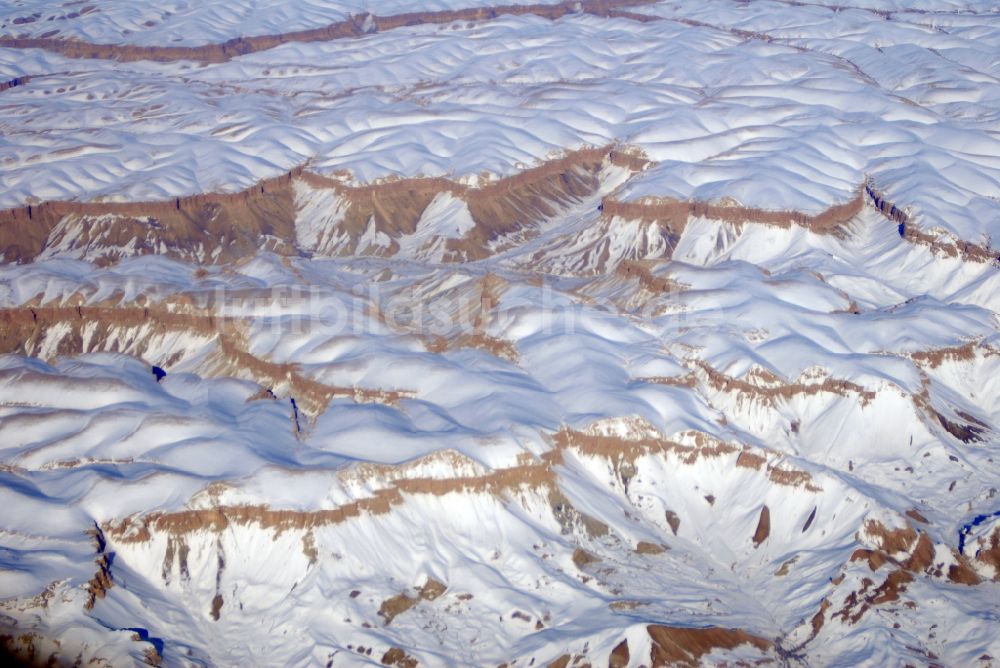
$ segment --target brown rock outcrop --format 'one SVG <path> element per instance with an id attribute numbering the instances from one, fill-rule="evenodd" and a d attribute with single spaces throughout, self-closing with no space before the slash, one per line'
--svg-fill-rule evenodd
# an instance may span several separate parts
<path id="1" fill-rule="evenodd" d="M 761 509 L 757 526 L 752 539 L 755 548 L 760 546 L 769 536 L 770 532 L 770 512 L 768 506 L 764 505 Z"/>
<path id="2" fill-rule="evenodd" d="M 138 357 L 144 356 L 151 339 L 170 332 L 200 335 L 207 342 L 215 341 L 218 347 L 214 366 L 209 368 L 216 373 L 251 379 L 265 387 L 283 386 L 303 410 L 314 415 L 322 412 L 334 397 L 347 397 L 359 403 L 376 403 L 395 404 L 411 393 L 403 391 L 330 386 L 305 376 L 296 364 L 272 362 L 249 353 L 239 332 L 242 319 L 223 317 L 191 307 L 175 310 L 163 305 L 147 307 L 131 306 L 39 306 L 0 310 L 0 353 L 37 355 L 42 342 L 47 341 L 48 333 L 61 324 L 60 337 L 54 345 L 57 355 L 76 355 L 89 352 L 126 352 Z"/>
<path id="3" fill-rule="evenodd" d="M 27 84 L 32 78 L 29 74 L 24 76 L 16 77 L 7 81 L 0 82 L 0 93 L 15 87 Z"/>
<path id="4" fill-rule="evenodd" d="M 297 253 L 292 243 L 295 237 L 295 210 L 290 183 L 300 171 L 296 170 L 279 177 L 263 181 L 241 192 L 228 194 L 211 193 L 150 202 L 89 202 L 55 201 L 0 211 L 0 248 L 5 262 L 30 262 L 47 248 L 56 247 L 86 251 L 99 263 L 111 263 L 121 258 L 125 247 L 132 245 L 131 254 L 164 253 L 188 260 L 223 263 L 251 256 L 264 249 L 287 255 Z"/>
<path id="5" fill-rule="evenodd" d="M 898 226 L 900 236 L 908 241 L 927 247 L 934 253 L 949 257 L 959 257 L 966 262 L 988 263 L 1000 261 L 1000 251 L 985 246 L 954 238 L 950 239 L 925 232 L 917 228 L 907 210 L 891 201 L 868 179 L 865 184 L 865 193 L 873 207 L 890 221 Z"/>
<path id="6" fill-rule="evenodd" d="M 389 247 L 379 251 L 389 256 L 398 251 L 401 236 L 412 234 L 429 204 L 440 194 L 449 193 L 465 202 L 476 225 L 461 238 L 444 239 L 444 261 L 464 261 L 487 256 L 489 243 L 514 232 L 530 235 L 532 227 L 557 213 L 559 208 L 592 194 L 600 187 L 599 173 L 615 151 L 611 146 L 575 150 L 522 172 L 475 187 L 438 177 L 389 180 L 357 187 L 298 168 L 235 193 L 209 193 L 148 202 L 93 202 L 53 201 L 0 211 L 0 248 L 3 262 L 31 262 L 46 250 L 75 256 L 84 255 L 100 264 L 110 264 L 128 255 L 165 254 L 187 261 L 222 264 L 254 256 L 263 249 L 287 256 L 327 251 L 323 248 L 299 248 L 296 233 L 297 208 L 293 184 L 299 181 L 312 188 L 334 190 L 347 206 L 334 231 L 346 239 L 335 251 L 352 255 L 371 224 L 390 239 Z"/>
<path id="7" fill-rule="evenodd" d="M 773 642 L 738 629 L 731 629 L 715 627 L 697 628 L 676 627 L 659 625 L 650 625 L 646 628 L 652 641 L 651 662 L 654 668 L 664 666 L 699 666 L 702 657 L 717 649 L 734 649 L 742 645 L 750 645 L 763 652 L 770 650 L 773 646 Z"/>
<path id="8" fill-rule="evenodd" d="M 259 52 L 292 42 L 315 42 L 357 37 L 367 34 L 409 26 L 450 23 L 457 21 L 483 21 L 505 15 L 533 15 L 554 20 L 569 14 L 580 12 L 603 16 L 626 16 L 613 13 L 616 8 L 649 4 L 652 0 L 582 0 L 575 2 L 569 0 L 556 4 L 508 5 L 450 10 L 415 12 L 384 16 L 369 14 L 359 15 L 318 28 L 278 34 L 234 38 L 221 43 L 198 46 L 139 46 L 120 44 L 96 43 L 47 37 L 0 37 L 0 48 L 37 48 L 52 51 L 71 58 L 113 59 L 125 62 L 144 60 L 163 61 L 194 60 L 204 62 L 224 62 L 238 56 Z"/>
<path id="9" fill-rule="evenodd" d="M 417 668 L 419 662 L 409 655 L 402 649 L 394 647 L 386 651 L 381 660 L 382 665 L 387 666 L 392 666 L 398 668 Z"/>
<path id="10" fill-rule="evenodd" d="M 667 226 L 675 235 L 682 233 L 689 217 L 704 217 L 731 223 L 760 223 L 787 228 L 793 225 L 804 227 L 819 233 L 831 233 L 859 213 L 864 205 L 863 188 L 859 187 L 857 194 L 850 200 L 832 206 L 819 214 L 809 214 L 792 210 L 770 210 L 741 206 L 734 206 L 694 200 L 680 200 L 669 198 L 644 198 L 640 200 L 626 202 L 610 197 L 605 198 L 602 205 L 605 216 L 659 223 Z"/>
<path id="11" fill-rule="evenodd" d="M 984 545 L 977 552 L 975 556 L 976 561 L 989 566 L 993 569 L 994 575 L 994 579 L 1000 581 L 1000 525 L 993 530 L 989 538 L 983 541 Z"/>
<path id="12" fill-rule="evenodd" d="M 547 463 L 499 469 L 481 476 L 442 479 L 420 478 L 400 479 L 393 482 L 392 486 L 375 491 L 373 495 L 334 508 L 310 511 L 280 510 L 261 505 L 237 505 L 168 512 L 157 512 L 105 524 L 103 529 L 121 543 L 143 542 L 149 540 L 152 530 L 163 532 L 176 537 L 200 531 L 220 532 L 231 526 L 256 526 L 279 533 L 290 530 L 308 531 L 321 526 L 340 523 L 363 514 L 384 514 L 404 502 L 403 494 L 429 494 L 439 496 L 453 492 L 496 493 L 525 486 L 536 488 L 554 484 L 554 475 Z"/>
<path id="13" fill-rule="evenodd" d="M 609 664 L 608 668 L 627 668 L 630 661 L 630 652 L 627 639 L 617 645 L 612 651 L 609 657 Z"/>
<path id="14" fill-rule="evenodd" d="M 95 559 L 98 569 L 85 587 L 88 596 L 83 608 L 90 611 L 95 605 L 97 600 L 105 597 L 107 591 L 113 587 L 113 581 L 111 571 L 111 561 L 114 556 L 106 551 L 107 543 L 103 531 L 100 527 L 96 526 L 87 532 L 93 539 L 99 556 Z"/>

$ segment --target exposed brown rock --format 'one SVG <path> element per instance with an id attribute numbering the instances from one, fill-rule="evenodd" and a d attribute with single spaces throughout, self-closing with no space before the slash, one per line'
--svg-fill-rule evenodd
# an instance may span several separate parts
<path id="1" fill-rule="evenodd" d="M 759 223 L 787 228 L 794 224 L 821 233 L 831 233 L 859 213 L 864 205 L 863 187 L 859 187 L 857 194 L 850 201 L 833 205 L 823 212 L 813 215 L 795 211 L 778 211 L 697 201 L 685 201 L 668 198 L 645 198 L 635 201 L 624 202 L 608 196 L 603 201 L 604 216 L 661 223 L 677 234 L 682 233 L 689 217 L 704 217 L 731 223 Z"/>
<path id="2" fill-rule="evenodd" d="M 922 571 L 928 568 L 933 562 L 935 550 L 932 541 L 927 533 L 921 532 L 917 541 L 912 549 L 910 557 L 904 564 L 904 568 L 911 571 Z"/>
<path id="3" fill-rule="evenodd" d="M 639 554 L 653 555 L 665 553 L 669 548 L 661 544 L 648 542 L 644 541 L 640 541 L 637 545 L 635 551 Z"/>
<path id="4" fill-rule="evenodd" d="M 33 77 L 26 75 L 25 76 L 17 77 L 7 81 L 0 82 L 0 93 L 15 87 L 27 84 Z"/>
<path id="5" fill-rule="evenodd" d="M 978 550 L 976 555 L 975 560 L 981 563 L 992 566 L 994 574 L 994 579 L 1000 581 L 1000 526 L 996 526 L 985 545 Z"/>
<path id="6" fill-rule="evenodd" d="M 111 571 L 111 555 L 106 551 L 107 543 L 103 530 L 96 526 L 87 532 L 94 540 L 98 557 L 94 560 L 99 568 L 85 587 L 88 596 L 83 608 L 90 611 L 95 605 L 97 600 L 105 597 L 107 591 L 114 586 Z"/>
<path id="7" fill-rule="evenodd" d="M 553 20 L 577 11 L 608 17 L 615 8 L 649 4 L 650 0 L 583 0 L 558 4 L 516 5 L 502 5 L 451 10 L 414 12 L 385 16 L 365 14 L 317 28 L 278 34 L 234 38 L 222 43 L 199 46 L 140 46 L 113 44 L 95 44 L 81 41 L 47 37 L 31 38 L 0 37 L 0 48 L 36 48 L 49 50 L 71 58 L 113 59 L 125 62 L 143 60 L 163 61 L 192 60 L 207 62 L 225 62 L 235 57 L 267 50 L 291 42 L 314 42 L 356 37 L 367 34 L 407 26 L 450 23 L 457 21 L 482 21 L 504 15 L 535 15 Z"/>
<path id="8" fill-rule="evenodd" d="M 984 433 L 991 429 L 988 425 L 965 412 L 956 409 L 954 413 L 962 422 L 948 418 L 935 407 L 930 396 L 930 378 L 923 370 L 919 369 L 922 385 L 920 391 L 912 394 L 911 399 L 916 409 L 935 421 L 951 435 L 964 443 L 982 442 Z M 927 353 L 928 357 L 921 360 L 933 366 L 935 362 L 939 364 L 950 355 L 961 355 L 963 348 L 951 349 L 940 349 Z"/>
<path id="9" fill-rule="evenodd" d="M 85 610 L 91 610 L 95 605 L 97 600 L 105 597 L 106 593 L 113 585 L 110 568 L 110 560 L 106 554 L 101 554 L 95 561 L 98 567 L 97 571 L 85 587 L 88 597 L 84 605 Z"/>
<path id="10" fill-rule="evenodd" d="M 759 470 L 766 464 L 766 458 L 760 455 L 744 450 L 739 455 L 736 462 L 737 467 Z"/>
<path id="11" fill-rule="evenodd" d="M 445 593 L 447 586 L 433 578 L 429 578 L 417 591 L 417 596 L 410 596 L 404 592 L 383 601 L 378 614 L 384 618 L 386 626 L 390 624 L 395 617 L 410 609 L 422 600 L 429 601 L 435 600 Z"/>
<path id="12" fill-rule="evenodd" d="M 520 356 L 514 344 L 508 341 L 483 334 L 464 334 L 447 344 L 447 348 L 475 348 L 483 350 L 496 357 L 515 363 L 519 361 Z"/>
<path id="13" fill-rule="evenodd" d="M 556 486 L 549 489 L 549 502 L 556 520 L 560 523 L 563 534 L 569 534 L 581 529 L 587 535 L 592 538 L 597 538 L 610 534 L 610 529 L 608 525 L 578 510 Z"/>
<path id="14" fill-rule="evenodd" d="M 764 505 L 761 509 L 757 526 L 752 539 L 755 549 L 769 537 L 770 529 L 770 514 L 768 506 Z"/>
<path id="15" fill-rule="evenodd" d="M 680 525 L 680 518 L 674 511 L 668 510 L 665 513 L 667 523 L 670 527 L 674 535 L 676 536 Z"/>
<path id="16" fill-rule="evenodd" d="M 776 377 L 765 377 L 760 370 L 756 376 L 765 383 L 755 384 L 746 380 L 727 375 L 715 369 L 703 360 L 696 360 L 695 364 L 705 382 L 714 389 L 721 392 L 740 394 L 768 405 L 773 405 L 780 400 L 787 400 L 799 395 L 810 396 L 821 394 L 832 394 L 844 397 L 855 396 L 863 406 L 876 398 L 874 392 L 850 381 L 826 377 L 816 383 L 788 382 Z"/>
<path id="17" fill-rule="evenodd" d="M 909 572 L 919 572 L 928 571 L 932 565 L 935 552 L 934 545 L 927 533 L 915 531 L 910 525 L 896 529 L 889 529 L 875 520 L 868 520 L 865 525 L 865 533 L 873 539 L 877 546 L 875 549 L 857 548 L 851 556 L 851 561 L 866 560 L 872 571 L 876 571 L 887 563 Z M 902 560 L 893 555 L 906 554 L 906 559 Z"/>
<path id="18" fill-rule="evenodd" d="M 221 594 L 216 594 L 213 598 L 211 603 L 211 607 L 210 614 L 214 621 L 218 621 L 220 617 L 222 607 L 224 603 L 223 598 Z"/>
<path id="19" fill-rule="evenodd" d="M 852 554 L 850 558 L 851 562 L 866 560 L 871 570 L 876 571 L 883 565 L 887 563 L 898 563 L 883 552 L 879 550 L 874 550 L 863 548 L 858 548 Z"/>
<path id="20" fill-rule="evenodd" d="M 617 645 L 612 651 L 609 657 L 609 664 L 608 668 L 627 668 L 630 661 L 630 653 L 627 638 Z"/>
<path id="21" fill-rule="evenodd" d="M 448 239 L 446 259 L 457 261 L 484 257 L 485 243 L 512 232 L 519 231 L 554 215 L 558 206 L 592 194 L 599 186 L 598 173 L 613 151 L 611 146 L 577 149 L 512 175 L 472 187 L 443 177 L 391 178 L 367 185 L 349 186 L 338 180 L 304 171 L 298 173 L 303 182 L 314 188 L 333 189 L 349 205 L 342 227 L 352 235 L 359 235 L 367 229 L 369 219 L 373 221 L 376 229 L 394 239 L 413 232 L 426 206 L 439 194 L 448 193 L 465 201 L 477 226 L 462 240 Z"/>
<path id="22" fill-rule="evenodd" d="M 596 192 L 600 186 L 599 173 L 611 150 L 610 146 L 576 151 L 559 159 L 548 161 L 540 166 L 474 190 L 467 191 L 464 196 L 476 225 L 462 242 L 464 249 L 453 244 L 451 248 L 458 258 L 466 259 L 471 253 L 469 248 L 485 248 L 487 243 L 521 230 L 530 228 L 536 223 L 554 216 L 560 207 L 579 200 Z"/>
<path id="23" fill-rule="evenodd" d="M 698 666 L 702 657 L 717 649 L 733 649 L 741 645 L 748 644 L 763 652 L 770 650 L 774 644 L 770 641 L 748 633 L 742 630 L 713 627 L 701 628 L 693 628 L 650 625 L 647 630 L 652 641 L 651 663 L 654 668 L 664 666 Z"/>
<path id="24" fill-rule="evenodd" d="M 776 484 L 793 487 L 803 487 L 807 490 L 813 492 L 819 492 L 823 490 L 812 482 L 812 476 L 806 471 L 774 467 L 769 469 L 769 479 Z"/>
<path id="25" fill-rule="evenodd" d="M 823 627 L 825 622 L 825 615 L 830 606 L 830 602 L 825 598 L 820 602 L 820 607 L 816 614 L 810 619 L 811 633 L 806 642 L 809 642 L 817 636 Z"/>
<path id="26" fill-rule="evenodd" d="M 437 599 L 446 592 L 448 586 L 432 578 L 428 578 L 424 585 L 418 590 L 418 594 L 421 599 L 431 601 Z"/>
<path id="27" fill-rule="evenodd" d="M 798 561 L 798 556 L 794 556 L 781 564 L 779 568 L 775 573 L 775 576 L 778 577 L 784 576 L 788 574 L 792 565 L 793 565 Z"/>
<path id="28" fill-rule="evenodd" d="M 397 616 L 407 611 L 418 603 L 420 599 L 406 595 L 405 593 L 400 593 L 382 602 L 378 613 L 385 621 L 387 627 L 393 620 Z"/>
<path id="29" fill-rule="evenodd" d="M 851 555 L 851 561 L 867 561 L 873 573 L 886 564 L 892 567 L 882 584 L 870 591 L 874 581 L 864 577 L 862 589 L 850 593 L 844 602 L 844 607 L 832 616 L 841 618 L 848 623 L 854 624 L 873 606 L 896 601 L 914 579 L 915 574 L 924 573 L 939 578 L 942 574 L 940 567 L 934 568 L 935 546 L 927 532 L 918 532 L 908 524 L 900 528 L 890 529 L 876 520 L 867 520 L 864 526 L 864 533 L 875 545 L 875 549 L 859 548 Z M 955 553 L 956 563 L 949 567 L 948 578 L 953 582 L 971 585 L 979 584 L 980 579 L 963 556 Z M 835 584 L 843 581 L 842 576 Z"/>
<path id="30" fill-rule="evenodd" d="M 390 648 L 383 656 L 381 660 L 382 665 L 391 666 L 398 668 L 417 668 L 418 664 L 417 660 L 410 656 L 403 650 L 399 648 Z"/>
<path id="31" fill-rule="evenodd" d="M 890 572 L 885 581 L 875 590 L 870 598 L 870 604 L 877 605 L 898 600 L 900 595 L 905 589 L 907 584 L 913 581 L 914 577 L 910 572 L 900 570 Z"/>
<path id="32" fill-rule="evenodd" d="M 937 254 L 979 263 L 994 262 L 1000 255 L 997 250 L 958 239 L 946 239 L 919 230 L 902 208 L 887 201 L 867 179 L 858 189 L 856 195 L 848 201 L 833 205 L 821 213 L 812 215 L 797 211 L 776 211 L 728 204 L 649 197 L 627 202 L 610 197 L 605 198 L 602 205 L 604 216 L 658 223 L 677 236 L 683 232 L 689 217 L 704 217 L 733 224 L 752 223 L 771 225 L 786 228 L 795 225 L 823 234 L 835 233 L 841 226 L 859 213 L 867 202 L 894 223 L 901 226 L 903 239 L 928 247 Z M 753 38 L 768 40 L 768 36 L 731 29 L 734 34 L 745 34 Z M 701 22 L 684 20 L 691 25 L 708 25 Z M 640 16 L 629 13 L 629 19 Z"/>
<path id="33" fill-rule="evenodd" d="M 586 566 L 599 561 L 599 558 L 593 555 L 587 551 L 581 548 L 577 548 L 573 551 L 572 559 L 577 568 L 582 569 Z"/>
<path id="34" fill-rule="evenodd" d="M 890 529 L 877 520 L 868 519 L 864 525 L 864 531 L 866 535 L 873 539 L 878 549 L 891 555 L 903 552 L 908 553 L 916 543 L 918 536 L 916 531 L 908 524 L 900 528 Z"/>
<path id="35" fill-rule="evenodd" d="M 649 605 L 649 602 L 627 599 L 617 600 L 610 602 L 608 606 L 611 610 L 618 611 L 623 611 L 634 610 L 643 606 Z"/>
<path id="36" fill-rule="evenodd" d="M 609 160 L 616 166 L 625 168 L 633 172 L 639 172 L 644 170 L 653 163 L 642 149 L 634 146 L 621 146 L 612 149 L 609 155 Z M 651 19 L 656 20 L 656 17 L 645 15 L 635 14 L 634 17 L 642 17 L 639 19 L 631 18 L 642 21 Z M 613 16 L 620 16 L 624 14 L 620 10 L 615 9 L 608 12 Z"/>
<path id="37" fill-rule="evenodd" d="M 901 236 L 907 241 L 928 247 L 933 253 L 948 257 L 959 257 L 964 261 L 986 264 L 996 261 L 1000 255 L 996 249 L 974 244 L 960 239 L 951 239 L 927 233 L 917 228 L 907 211 L 902 207 L 890 201 L 876 188 L 871 180 L 867 179 L 865 185 L 865 193 L 871 205 L 890 221 L 899 226 Z"/>
<path id="38" fill-rule="evenodd" d="M 972 569 L 967 560 L 959 555 L 958 563 L 950 565 L 947 576 L 949 580 L 958 584 L 975 585 L 979 584 L 982 580 L 976 572 Z"/>
<path id="39" fill-rule="evenodd" d="M 337 524 L 363 514 L 384 514 L 403 502 L 403 494 L 430 494 L 439 496 L 453 492 L 494 493 L 526 486 L 531 487 L 550 486 L 554 484 L 554 475 L 547 463 L 496 470 L 481 476 L 440 479 L 400 479 L 393 482 L 392 486 L 375 491 L 373 496 L 357 500 L 335 508 L 311 511 L 277 510 L 261 505 L 222 506 L 173 512 L 156 512 L 105 524 L 103 529 L 118 541 L 124 543 L 149 541 L 153 529 L 176 537 L 199 531 L 220 532 L 232 525 L 243 526 L 253 525 L 277 532 L 293 530 L 306 531 L 330 524 Z"/>
<path id="40" fill-rule="evenodd" d="M 268 387 L 284 385 L 304 412 L 318 415 L 334 397 L 347 397 L 359 402 L 395 404 L 411 392 L 328 386 L 305 376 L 295 364 L 275 363 L 257 357 L 247 351 L 240 329 L 243 323 L 238 319 L 219 316 L 193 308 L 174 309 L 161 305 L 153 307 L 127 306 L 26 307 L 0 310 L 0 353 L 35 355 L 51 329 L 59 329 L 61 335 L 55 350 L 58 355 L 71 355 L 99 351 L 124 352 L 142 358 L 151 339 L 172 332 L 200 335 L 207 342 L 214 340 L 218 343 L 217 364 L 206 366 L 206 372 L 248 378 Z M 88 328 L 87 345 L 82 333 Z"/>
<path id="41" fill-rule="evenodd" d="M 940 413 L 935 411 L 933 413 L 942 427 L 950 434 L 964 443 L 971 443 L 981 441 L 984 428 L 973 424 L 964 424 L 950 420 Z"/>
<path id="42" fill-rule="evenodd" d="M 567 668 L 573 657 L 569 654 L 564 654 L 553 661 L 547 664 L 546 668 Z"/>
<path id="43" fill-rule="evenodd" d="M 560 207 L 592 194 L 600 185 L 599 174 L 614 149 L 606 146 L 572 151 L 514 175 L 473 187 L 444 178 L 391 179 L 356 187 L 297 168 L 236 193 L 209 193 L 150 202 L 89 202 L 53 201 L 0 211 L 0 248 L 5 262 L 30 262 L 46 248 L 58 248 L 61 253 L 85 254 L 99 264 L 115 263 L 126 251 L 131 255 L 158 253 L 201 263 L 228 263 L 251 257 L 263 249 L 287 256 L 309 253 L 357 254 L 357 243 L 372 224 L 390 238 L 390 246 L 378 252 L 390 256 L 399 250 L 398 238 L 413 233 L 427 206 L 442 192 L 464 199 L 476 224 L 462 239 L 444 239 L 446 262 L 484 258 L 489 252 L 487 245 L 510 233 L 529 234 L 536 224 L 554 215 Z M 298 214 L 294 186 L 300 182 L 314 188 L 334 190 L 347 206 L 333 233 L 346 239 L 335 248 L 324 246 L 299 248 L 295 225 Z"/>
<path id="44" fill-rule="evenodd" d="M 21 633 L 0 634 L 0 659 L 14 666 L 55 666 L 60 665 L 60 658 L 58 653 L 52 653 L 47 657 L 42 654 L 43 637 L 34 631 L 26 631 Z M 58 648 L 59 640 L 52 641 Z"/>
<path id="45" fill-rule="evenodd" d="M 556 446 L 560 448 L 571 448 L 585 454 L 616 458 L 620 457 L 632 463 L 642 455 L 672 452 L 678 454 L 684 462 L 690 464 L 702 457 L 715 457 L 736 452 L 737 447 L 704 433 L 695 434 L 695 445 L 687 445 L 665 439 L 642 436 L 631 438 L 594 434 L 568 429 L 564 429 L 553 436 Z"/>
<path id="46" fill-rule="evenodd" d="M 312 532 L 306 532 L 303 536 L 302 540 L 303 546 L 303 553 L 309 561 L 309 565 L 314 565 L 317 561 L 319 556 L 317 547 L 315 542 L 315 538 Z"/>
<path id="47" fill-rule="evenodd" d="M 460 191 L 460 186 L 445 178 L 420 178 L 390 181 L 374 185 L 355 187 L 347 187 L 335 180 L 303 172 L 302 179 L 314 187 L 333 189 L 348 203 L 342 219 L 338 224 L 338 230 L 346 233 L 350 241 L 336 250 L 343 255 L 351 255 L 359 253 L 358 241 L 368 228 L 370 220 L 376 230 L 384 233 L 391 239 L 391 247 L 382 252 L 386 255 L 393 255 L 398 249 L 397 239 L 415 232 L 422 213 L 438 194 L 443 192 Z M 330 249 L 321 247 L 306 249 L 323 254 L 330 254 Z"/>
<path id="48" fill-rule="evenodd" d="M 871 179 L 866 179 L 865 186 L 865 192 L 874 207 L 884 216 L 893 222 L 904 226 L 910 223 L 910 218 L 907 212 L 886 199 L 884 195 L 876 189 Z"/>
<path id="49" fill-rule="evenodd" d="M 294 170 L 282 176 L 266 180 L 239 193 L 227 194 L 205 194 L 153 202 L 78 202 L 56 201 L 0 211 L 0 248 L 5 262 L 29 262 L 46 247 L 63 245 L 82 250 L 87 249 L 101 264 L 119 260 L 124 247 L 134 244 L 133 254 L 166 253 L 186 260 L 224 262 L 252 256 L 264 248 L 280 254 L 293 254 L 295 210 L 290 183 L 301 170 Z"/>
<path id="50" fill-rule="evenodd" d="M 988 356 L 995 356 L 999 353 L 992 347 L 980 342 L 972 341 L 965 344 L 909 353 L 909 357 L 920 364 L 925 365 L 932 369 L 939 367 L 943 362 L 966 362 L 974 360 L 979 353 Z"/>
<path id="51" fill-rule="evenodd" d="M 143 660 L 146 665 L 157 667 L 161 666 L 163 662 L 162 656 L 155 647 L 151 647 L 144 650 L 143 655 Z"/>
<path id="52" fill-rule="evenodd" d="M 626 260 L 618 264 L 615 270 L 616 274 L 628 278 L 635 278 L 641 287 L 656 294 L 678 292 L 685 286 L 666 278 L 655 276 L 646 264 L 637 260 Z"/>
<path id="53" fill-rule="evenodd" d="M 695 375 L 690 373 L 676 376 L 647 376 L 636 378 L 644 382 L 679 387 L 693 388 L 697 386 L 698 380 Z"/>

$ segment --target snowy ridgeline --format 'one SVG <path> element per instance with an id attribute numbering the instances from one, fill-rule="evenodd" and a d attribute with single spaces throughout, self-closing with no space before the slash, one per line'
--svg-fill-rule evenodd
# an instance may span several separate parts
<path id="1" fill-rule="evenodd" d="M 1000 652 L 995 626 L 1000 598 L 1000 475 L 996 463 L 1000 417 L 1000 273 L 991 255 L 933 243 L 938 229 L 987 248 L 998 218 L 1000 21 L 985 3 L 869 3 L 870 8 L 713 0 L 629 8 L 659 21 L 578 13 L 553 21 L 535 15 L 401 28 L 347 39 L 290 44 L 217 63 L 68 59 L 47 51 L 0 48 L 0 80 L 32 77 L 1 92 L 0 206 L 59 199 L 145 200 L 243 188 L 298 166 L 357 185 L 393 176 L 440 175 L 474 186 L 588 145 L 632 151 L 595 150 L 482 195 L 441 180 L 364 193 L 300 172 L 249 196 L 63 213 L 56 207 L 5 217 L 0 282 L 0 537 L 0 649 L 43 660 L 184 665 L 623 666 L 803 661 L 815 666 L 988 665 Z M 385 15 L 412 10 L 413 3 L 170 3 L 21 3 L 0 8 L 0 33 L 148 45 L 187 45 L 322 26 L 363 10 Z M 695 199 L 713 206 L 661 208 L 670 215 L 616 215 L 641 198 Z M 797 221 L 726 218 L 733 206 L 799 212 Z M 801 222 L 851 198 L 859 205 L 833 227 Z M 423 11 L 468 7 L 448 1 L 420 6 Z"/>
<path id="2" fill-rule="evenodd" d="M 362 37 L 314 43 L 293 43 L 216 64 L 72 60 L 41 50 L 0 49 L 0 79 L 32 74 L 29 84 L 5 91 L 7 157 L 0 169 L 0 205 L 11 207 L 46 199 L 159 199 L 208 191 L 234 191 L 301 165 L 363 183 L 391 176 L 444 175 L 473 184 L 484 175 L 509 175 L 567 150 L 618 143 L 644 151 L 654 164 L 620 193 L 621 198 L 676 197 L 815 213 L 854 196 L 867 176 L 923 230 L 944 230 L 979 245 L 1000 231 L 998 141 L 993 130 L 1000 101 L 999 25 L 994 14 L 952 13 L 950 4 L 941 13 L 879 13 L 771 3 L 712 2 L 660 3 L 633 9 L 659 19 L 651 22 L 577 14 L 553 21 L 537 16 L 501 16 L 492 21 L 404 27 Z M 84 15 L 69 23 L 99 31 L 116 12 L 157 15 L 166 10 L 129 3 Z M 204 27 L 217 24 L 196 18 L 200 11 L 224 12 L 237 22 L 241 9 L 207 2 L 168 18 L 187 17 Z M 276 4 L 259 12 L 299 12 L 299 5 Z M 216 38 L 196 30 L 177 28 L 194 41 Z M 152 28 L 144 34 L 162 44 L 163 33 Z M 403 7 L 378 8 L 386 15 Z"/>
<path id="3" fill-rule="evenodd" d="M 558 659 L 567 653 L 603 663 L 626 641 L 634 666 L 655 655 L 667 627 L 741 629 L 751 639 L 729 638 L 693 660 L 772 658 L 793 649 L 819 664 L 881 665 L 933 653 L 952 665 L 1000 650 L 981 620 L 996 608 L 995 569 L 986 558 L 995 522 L 964 526 L 994 508 L 997 407 L 996 270 L 907 244 L 876 212 L 867 211 L 844 238 L 765 226 L 690 220 L 670 262 L 630 263 L 592 277 L 525 274 L 516 255 L 456 266 L 379 259 L 285 260 L 267 254 L 237 267 L 202 268 L 155 257 L 134 258 L 103 269 L 58 257 L 2 269 L 6 331 L 25 332 L 18 354 L 0 358 L 2 503 L 17 510 L 4 520 L 4 612 L 36 635 L 39 648 L 55 636 L 86 657 L 161 656 L 166 663 L 352 664 L 400 649 L 427 665 Z M 934 623 L 969 628 L 967 635 L 932 634 Z M 874 570 L 858 549 L 893 557 Z M 48 587 L 48 613 L 31 601 Z"/>

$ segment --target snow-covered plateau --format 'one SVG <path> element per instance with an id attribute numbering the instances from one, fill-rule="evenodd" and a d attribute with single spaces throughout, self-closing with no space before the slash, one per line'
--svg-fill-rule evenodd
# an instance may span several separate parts
<path id="1" fill-rule="evenodd" d="M 647 667 L 660 666 L 1000 666 L 1000 243 L 1000 10 L 987 0 L 580 0 L 427 0 L 164 0 L 4 1 L 0 10 L 0 661 L 26 665 Z"/>

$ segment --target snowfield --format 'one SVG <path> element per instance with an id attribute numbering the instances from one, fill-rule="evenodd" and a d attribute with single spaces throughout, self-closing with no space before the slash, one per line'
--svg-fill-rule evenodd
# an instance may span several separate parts
<path id="1" fill-rule="evenodd" d="M 663 2 L 515 3 L 528 14 L 477 2 L 107 2 L 58 4 L 23 1 L 0 6 L 0 71 L 0 115 L 0 367 L 0 657 L 24 663 L 195 666 L 667 666 L 671 665 L 994 666 L 1000 658 L 1000 434 L 1000 254 L 992 240 L 1000 225 L 1000 16 L 988 2 Z M 192 47 L 357 21 L 357 34 L 281 44 L 219 59 L 137 58 L 130 47 Z M 375 29 L 371 16 L 473 9 L 476 17 Z M 58 42 L 99 43 L 112 51 L 61 51 Z"/>
<path id="2" fill-rule="evenodd" d="M 493 21 L 408 27 L 355 38 L 283 46 L 218 64 L 73 60 L 40 50 L 0 49 L 0 77 L 32 76 L 30 84 L 3 92 L 5 156 L 0 205 L 14 208 L 35 199 L 161 199 L 209 191 L 233 191 L 301 165 L 362 184 L 392 176 L 443 175 L 474 182 L 484 174 L 505 176 L 566 150 L 616 142 L 642 150 L 655 164 L 621 193 L 623 198 L 668 197 L 714 201 L 730 199 L 749 207 L 814 213 L 851 197 L 867 178 L 910 211 L 921 228 L 945 231 L 977 244 L 1000 233 L 995 193 L 1000 189 L 1000 143 L 995 130 L 1000 94 L 996 54 L 1000 44 L 1000 22 L 987 14 L 972 32 L 965 24 L 938 26 L 926 15 L 885 20 L 866 11 L 715 2 L 677 10 L 669 3 L 635 8 L 662 20 L 648 21 L 580 15 L 552 21 L 534 16 L 502 16 Z"/>
<path id="3" fill-rule="evenodd" d="M 214 43 L 233 38 L 283 33 L 320 28 L 336 22 L 370 14 L 393 15 L 415 12 L 437 12 L 475 7 L 492 7 L 486 0 L 424 0 L 418 4 L 405 0 L 243 0 L 229 3 L 205 3 L 188 0 L 170 0 L 163 2 L 111 0 L 92 4 L 68 2 L 54 8 L 51 3 L 23 0 L 5 5 L 0 16 L 0 33 L 16 37 L 55 37 L 59 39 L 142 45 L 197 45 Z M 505 0 L 504 6 L 557 4 L 558 0 Z"/>

